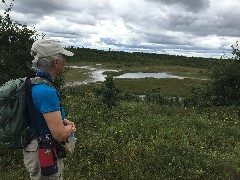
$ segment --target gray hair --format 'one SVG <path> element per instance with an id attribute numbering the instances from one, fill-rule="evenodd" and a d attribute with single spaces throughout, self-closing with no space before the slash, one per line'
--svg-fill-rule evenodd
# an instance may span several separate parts
<path id="1" fill-rule="evenodd" d="M 33 65 L 33 69 L 38 70 L 46 71 L 51 65 L 53 60 L 53 59 L 62 60 L 64 59 L 62 58 L 64 58 L 62 54 L 57 54 L 57 55 L 46 57 L 37 58 L 39 57 L 35 56 L 35 59 L 32 61 Z M 34 55 L 34 52 L 30 53 L 33 55 Z"/>

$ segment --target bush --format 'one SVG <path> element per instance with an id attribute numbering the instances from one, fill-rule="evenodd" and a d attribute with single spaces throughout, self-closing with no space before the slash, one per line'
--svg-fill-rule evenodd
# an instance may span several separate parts
<path id="1" fill-rule="evenodd" d="M 103 86 L 99 87 L 100 88 L 96 88 L 92 91 L 98 96 L 100 96 L 103 104 L 107 106 L 106 107 L 110 108 L 117 105 L 120 99 L 120 90 L 116 87 L 114 83 L 113 78 L 112 76 L 107 76 L 105 79 Z"/>
<path id="2" fill-rule="evenodd" d="M 31 57 L 30 52 L 31 46 L 35 38 L 39 35 L 34 35 L 36 32 L 27 27 L 27 25 L 23 25 L 17 22 L 13 22 L 10 18 L 10 14 L 13 4 L 12 6 L 12 2 L 9 7 L 5 11 L 4 16 L 0 16 L 0 64 L 1 74 L 0 85 L 7 81 L 11 79 L 15 79 L 20 77 L 24 77 L 28 76 L 34 72 L 31 69 L 31 62 L 33 58 Z M 1 2 L 5 3 L 4 1 Z"/>
<path id="3" fill-rule="evenodd" d="M 192 95 L 191 96 L 184 99 L 184 105 L 187 106 L 195 106 L 206 107 L 211 106 L 213 105 L 212 98 L 212 94 L 210 93 L 211 91 L 207 88 L 209 88 L 206 84 L 205 86 L 201 85 L 198 85 L 194 87 L 193 87 L 192 91 Z"/>
<path id="4" fill-rule="evenodd" d="M 207 84 L 208 85 L 202 86 L 196 86 L 192 91 L 193 95 L 185 100 L 185 105 L 189 105 L 189 104 L 201 106 L 210 106 L 212 105 L 217 106 L 221 106 L 240 105 L 240 66 L 239 55 L 238 42 L 236 47 L 232 46 L 233 50 L 233 54 L 235 57 L 231 59 L 221 59 L 218 61 L 214 61 L 210 70 L 210 79 Z"/>
<path id="5" fill-rule="evenodd" d="M 213 104 L 216 105 L 228 105 L 239 104 L 240 102 L 240 63 L 238 60 L 230 59 L 222 59 L 212 68 L 211 73 L 210 89 L 212 96 Z"/>
<path id="6" fill-rule="evenodd" d="M 168 96 L 167 98 L 163 90 L 160 89 L 162 88 L 155 88 L 157 89 L 153 89 L 149 91 L 148 90 L 144 99 L 146 102 L 155 104 L 159 104 L 163 105 L 168 103 Z"/>

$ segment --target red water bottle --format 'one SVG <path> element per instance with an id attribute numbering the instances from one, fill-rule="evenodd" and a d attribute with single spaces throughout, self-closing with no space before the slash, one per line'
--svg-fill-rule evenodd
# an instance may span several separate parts
<path id="1" fill-rule="evenodd" d="M 57 159 L 56 151 L 55 147 L 55 143 L 54 142 L 50 136 L 45 136 L 41 138 L 40 138 L 38 142 L 39 148 L 39 158 L 41 170 L 41 174 L 45 176 L 53 175 L 54 174 L 58 172 Z"/>

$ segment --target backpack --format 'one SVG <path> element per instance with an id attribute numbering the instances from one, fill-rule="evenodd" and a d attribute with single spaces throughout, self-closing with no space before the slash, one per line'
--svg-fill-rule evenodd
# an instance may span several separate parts
<path id="1" fill-rule="evenodd" d="M 22 149 L 30 142 L 31 138 L 31 131 L 28 126 L 27 115 L 27 104 L 26 85 L 27 79 L 30 79 L 32 85 L 41 84 L 46 84 L 50 86 L 54 87 L 52 83 L 45 79 L 46 78 L 36 77 L 32 78 L 28 77 L 29 78 L 22 78 L 11 80 L 0 86 L 0 148 L 8 149 L 13 150 L 18 149 Z"/>

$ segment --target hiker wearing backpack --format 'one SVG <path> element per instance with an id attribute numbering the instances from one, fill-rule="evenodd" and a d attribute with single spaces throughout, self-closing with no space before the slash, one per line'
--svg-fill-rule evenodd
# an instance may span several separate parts
<path id="1" fill-rule="evenodd" d="M 62 145 L 71 134 L 76 131 L 74 122 L 70 121 L 66 119 L 64 109 L 61 105 L 59 92 L 52 86 L 47 83 L 43 84 L 32 84 L 30 94 L 32 95 L 28 97 L 28 113 L 29 115 L 28 122 L 32 135 L 31 141 L 26 146 L 23 151 L 24 157 L 24 163 L 26 168 L 30 174 L 30 178 L 34 180 L 51 179 L 63 179 L 63 160 L 66 154 L 64 146 Z M 36 56 L 32 62 L 36 72 L 36 76 L 44 79 L 54 85 L 54 79 L 61 74 L 64 70 L 65 61 L 67 56 L 73 56 L 73 53 L 64 49 L 61 45 L 54 41 L 50 40 L 45 40 L 41 39 L 34 42 L 32 46 L 32 55 Z M 32 113 L 32 109 L 35 109 Z"/>

